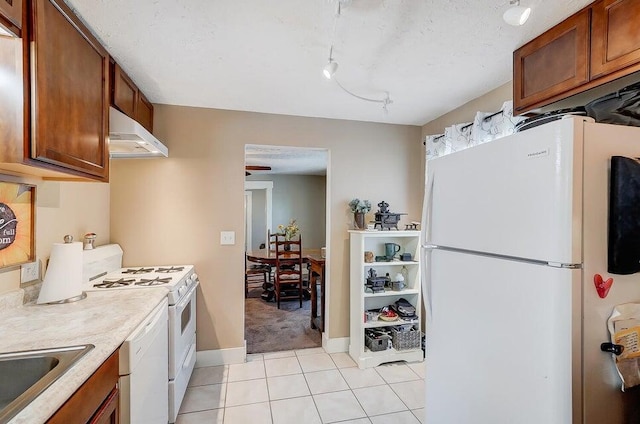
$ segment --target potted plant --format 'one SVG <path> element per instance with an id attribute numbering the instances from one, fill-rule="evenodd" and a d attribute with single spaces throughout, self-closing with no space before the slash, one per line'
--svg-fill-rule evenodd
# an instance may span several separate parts
<path id="1" fill-rule="evenodd" d="M 361 200 L 355 197 L 349 204 L 351 211 L 354 215 L 354 220 L 356 228 L 361 230 L 366 228 L 365 219 L 365 214 L 371 210 L 371 204 L 369 200 Z"/>
<path id="2" fill-rule="evenodd" d="M 289 241 L 298 234 L 300 230 L 297 224 L 296 219 L 291 219 L 288 225 L 284 225 L 282 224 L 278 225 L 279 232 L 285 236 L 285 240 Z M 290 246 L 285 244 L 285 250 L 289 250 Z"/>

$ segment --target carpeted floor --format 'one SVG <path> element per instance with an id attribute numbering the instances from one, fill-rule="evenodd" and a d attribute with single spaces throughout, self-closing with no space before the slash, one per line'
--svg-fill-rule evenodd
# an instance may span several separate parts
<path id="1" fill-rule="evenodd" d="M 281 301 L 281 310 L 278 310 L 275 302 L 266 302 L 260 298 L 262 288 L 249 289 L 249 296 L 245 300 L 245 338 L 247 342 L 247 353 L 260 353 L 317 347 L 321 346 L 321 332 L 310 328 L 310 300 L 303 301 L 303 307 L 299 308 L 298 300 Z"/>

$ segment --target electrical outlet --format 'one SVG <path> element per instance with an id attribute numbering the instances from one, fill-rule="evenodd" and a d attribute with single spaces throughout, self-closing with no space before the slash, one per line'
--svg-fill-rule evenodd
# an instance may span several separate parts
<path id="1" fill-rule="evenodd" d="M 233 231 L 222 231 L 220 234 L 220 244 L 223 245 L 234 245 L 235 243 L 235 232 Z"/>
<path id="2" fill-rule="evenodd" d="M 36 260 L 35 262 L 28 263 L 21 265 L 21 283 L 25 283 L 37 280 L 40 280 L 40 260 Z"/>

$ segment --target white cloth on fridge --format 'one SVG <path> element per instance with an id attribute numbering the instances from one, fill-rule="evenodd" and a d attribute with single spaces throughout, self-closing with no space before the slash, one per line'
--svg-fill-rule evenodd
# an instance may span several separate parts
<path id="1" fill-rule="evenodd" d="M 451 152 L 463 150 L 471 146 L 471 133 L 472 123 L 463 123 L 459 124 L 456 124 L 449 127 L 445 128 L 444 141 L 448 146 L 449 144 Z"/>
<path id="2" fill-rule="evenodd" d="M 526 118 L 522 117 L 513 117 L 513 101 L 505 101 L 501 108 L 500 113 L 494 114 L 482 112 L 478 112 L 475 117 L 472 131 L 473 144 L 481 144 L 499 138 L 515 133 L 515 125 Z"/>
<path id="3" fill-rule="evenodd" d="M 426 150 L 426 159 L 429 160 L 450 153 L 450 146 L 447 146 L 444 142 L 444 134 L 437 135 L 431 135 L 427 136 L 425 140 Z"/>
<path id="4" fill-rule="evenodd" d="M 500 113 L 477 112 L 472 123 L 463 123 L 452 125 L 446 128 L 444 134 L 427 136 L 425 140 L 427 160 L 448 154 L 490 141 L 515 133 L 515 125 L 526 118 L 513 116 L 513 102 L 510 100 L 503 103 Z"/>

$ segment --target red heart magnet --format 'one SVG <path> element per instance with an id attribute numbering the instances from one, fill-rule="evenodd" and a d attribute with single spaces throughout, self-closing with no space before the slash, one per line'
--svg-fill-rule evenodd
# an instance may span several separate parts
<path id="1" fill-rule="evenodd" d="M 605 282 L 600 274 L 594 274 L 594 283 L 598 294 L 600 298 L 606 298 L 611 287 L 613 283 L 613 278 L 608 278 Z"/>

